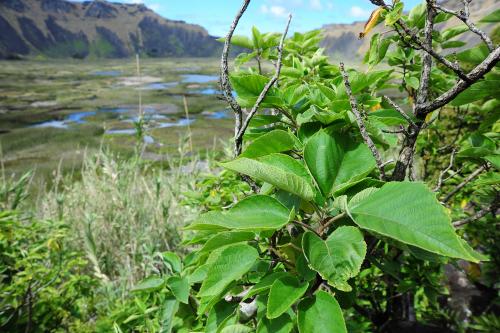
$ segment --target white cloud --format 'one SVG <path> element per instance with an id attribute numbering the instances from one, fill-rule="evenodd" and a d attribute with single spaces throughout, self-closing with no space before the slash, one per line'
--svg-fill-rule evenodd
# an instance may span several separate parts
<path id="1" fill-rule="evenodd" d="M 148 5 L 148 9 L 149 8 L 154 11 L 156 12 L 160 10 L 162 7 L 162 5 L 158 3 L 155 3 Z"/>
<path id="2" fill-rule="evenodd" d="M 314 10 L 319 10 L 323 9 L 323 4 L 322 6 L 321 0 L 310 0 L 310 7 Z"/>
<path id="3" fill-rule="evenodd" d="M 353 6 L 350 10 L 350 14 L 352 17 L 359 18 L 368 18 L 370 15 L 370 11 L 369 11 L 357 6 Z"/>
<path id="4" fill-rule="evenodd" d="M 288 16 L 288 12 L 286 8 L 282 6 L 274 5 L 268 6 L 266 5 L 262 5 L 261 8 L 261 12 L 264 14 L 268 14 L 277 17 L 281 18 L 282 17 L 286 17 Z"/>

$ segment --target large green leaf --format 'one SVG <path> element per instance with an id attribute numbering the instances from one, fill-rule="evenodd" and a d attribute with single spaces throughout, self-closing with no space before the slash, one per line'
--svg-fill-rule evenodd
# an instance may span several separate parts
<path id="1" fill-rule="evenodd" d="M 309 169 L 316 181 L 319 187 L 325 196 L 329 195 L 334 183 L 336 172 L 342 161 L 343 150 L 330 135 L 326 134 L 322 129 L 317 134 L 310 138 L 307 142 L 304 149 L 304 158 Z"/>
<path id="2" fill-rule="evenodd" d="M 177 313 L 179 306 L 179 302 L 174 296 L 170 295 L 166 297 L 166 298 L 163 305 L 163 309 L 161 325 L 160 333 L 170 333 L 172 330 L 173 323 L 175 314 Z"/>
<path id="3" fill-rule="evenodd" d="M 206 278 L 203 283 L 198 294 L 199 297 L 216 296 L 222 292 L 230 283 L 242 277 L 253 265 L 259 256 L 259 255 L 256 249 L 246 244 L 237 244 L 233 245 L 230 245 L 219 252 L 214 252 L 213 254 L 216 258 L 209 258 L 210 266 L 208 270 Z"/>
<path id="4" fill-rule="evenodd" d="M 216 333 L 219 327 L 221 327 L 236 311 L 238 307 L 238 304 L 234 302 L 227 302 L 223 299 L 214 306 L 210 310 L 205 329 L 205 333 Z"/>
<path id="5" fill-rule="evenodd" d="M 274 130 L 259 137 L 252 142 L 240 156 L 242 157 L 255 158 L 267 155 L 273 153 L 278 153 L 294 149 L 298 139 L 295 138 L 293 134 L 283 130 Z"/>
<path id="6" fill-rule="evenodd" d="M 319 186 L 325 196 L 331 194 L 339 189 L 344 187 L 346 183 L 351 183 L 361 179 L 371 172 L 375 166 L 375 161 L 369 149 L 365 144 L 352 142 L 348 138 L 344 138 L 339 136 L 331 136 L 322 131 L 320 131 L 309 139 L 304 150 L 304 158 L 309 169 Z"/>
<path id="7" fill-rule="evenodd" d="M 288 275 L 288 273 L 279 271 L 280 272 L 275 272 L 268 275 L 263 278 L 256 284 L 252 287 L 244 298 L 245 299 L 247 299 L 255 295 L 263 293 L 268 291 L 274 282 L 278 279 Z"/>
<path id="8" fill-rule="evenodd" d="M 267 318 L 274 319 L 279 317 L 291 308 L 291 306 L 301 298 L 308 288 L 308 283 L 306 282 L 301 283 L 297 278 L 291 275 L 287 275 L 274 281 L 270 289 L 267 306 Z"/>
<path id="9" fill-rule="evenodd" d="M 246 198 L 239 202 L 232 208 L 226 211 L 213 211 L 203 214 L 189 226 L 185 229 L 194 230 L 219 230 L 230 229 L 242 231 L 251 231 L 256 232 L 264 230 L 275 230 L 279 229 L 288 223 L 290 216 L 290 211 L 277 200 L 269 196 L 261 195 L 255 195 Z"/>
<path id="10" fill-rule="evenodd" d="M 237 99 L 242 107 L 252 107 L 270 79 L 262 75 L 246 73 L 237 73 L 231 75 L 230 80 L 232 86 L 237 94 Z M 268 92 L 261 106 L 263 107 L 274 106 L 281 106 L 283 102 L 279 95 L 279 91 L 273 86 Z"/>
<path id="11" fill-rule="evenodd" d="M 237 46 L 242 47 L 248 49 L 253 49 L 253 43 L 248 37 L 239 35 L 234 35 L 231 39 L 231 44 Z M 224 43 L 226 39 L 227 38 L 224 37 L 217 39 L 217 41 Z"/>
<path id="12" fill-rule="evenodd" d="M 150 292 L 162 289 L 164 287 L 165 283 L 164 279 L 159 277 L 149 277 L 139 283 L 131 289 L 131 291 L 136 292 Z"/>
<path id="13" fill-rule="evenodd" d="M 300 333 L 347 333 L 342 311 L 336 299 L 331 295 L 323 291 L 319 291 L 313 298 L 302 300 L 298 306 L 298 327 Z"/>
<path id="14" fill-rule="evenodd" d="M 350 200 L 348 207 L 349 214 L 356 224 L 363 228 L 434 253 L 449 257 L 466 259 L 475 262 L 479 261 L 481 257 L 479 254 L 474 254 L 466 249 L 460 239 L 456 234 L 451 224 L 451 220 L 444 208 L 437 200 L 434 194 L 423 183 L 407 182 L 393 182 L 386 184 L 361 200 Z"/>
<path id="15" fill-rule="evenodd" d="M 167 279 L 167 285 L 172 292 L 173 295 L 181 302 L 185 304 L 188 304 L 189 292 L 190 286 L 187 278 L 183 278 L 178 276 L 172 276 Z"/>
<path id="16" fill-rule="evenodd" d="M 274 319 L 269 320 L 268 318 L 264 317 L 261 319 L 257 327 L 257 333 L 288 333 L 292 331 L 294 324 L 289 314 L 285 313 L 279 317 Z"/>
<path id="17" fill-rule="evenodd" d="M 224 168 L 238 172 L 273 185 L 276 187 L 294 194 L 308 201 L 312 200 L 315 196 L 314 190 L 311 184 L 310 176 L 304 166 L 298 161 L 287 155 L 279 154 L 270 154 L 257 159 L 251 159 L 242 157 L 232 161 L 221 164 Z"/>
<path id="18" fill-rule="evenodd" d="M 199 251 L 200 254 L 208 253 L 221 247 L 236 243 L 238 243 L 251 240 L 255 238 L 255 233 L 248 231 L 228 231 L 226 232 L 222 232 L 218 233 L 209 239 L 203 246 Z"/>
<path id="19" fill-rule="evenodd" d="M 165 263 L 173 273 L 180 273 L 182 270 L 182 264 L 181 260 L 177 254 L 169 251 L 167 251 L 162 253 L 162 257 Z"/>
<path id="20" fill-rule="evenodd" d="M 310 232 L 306 232 L 303 237 L 302 242 L 303 250 L 311 268 L 319 273 L 329 284 L 338 289 L 344 291 L 352 290 L 347 281 L 358 274 L 362 263 L 365 257 L 367 248 L 362 235 L 358 228 L 349 226 L 343 226 L 338 228 L 324 241 L 314 233 Z"/>
<path id="21" fill-rule="evenodd" d="M 500 22 L 500 9 L 498 9 L 493 12 L 489 14 L 480 20 L 481 23 L 495 23 Z"/>

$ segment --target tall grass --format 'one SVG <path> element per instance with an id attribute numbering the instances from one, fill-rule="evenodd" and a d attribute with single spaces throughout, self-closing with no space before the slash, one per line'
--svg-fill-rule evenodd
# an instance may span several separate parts
<path id="1" fill-rule="evenodd" d="M 156 270 L 156 264 L 160 259 L 158 254 L 163 251 L 176 251 L 180 238 L 179 230 L 197 215 L 199 208 L 180 205 L 182 192 L 195 190 L 195 186 L 203 165 L 206 173 L 209 163 L 198 158 L 188 157 L 180 148 L 180 156 L 166 161 L 165 167 L 144 163 L 139 159 L 122 160 L 103 150 L 95 156 L 86 156 L 79 180 L 75 181 L 71 176 L 61 178 L 50 191 L 41 195 L 37 201 L 37 211 L 41 219 L 62 219 L 71 228 L 75 247 L 85 249 L 95 275 L 103 281 L 128 287 Z"/>

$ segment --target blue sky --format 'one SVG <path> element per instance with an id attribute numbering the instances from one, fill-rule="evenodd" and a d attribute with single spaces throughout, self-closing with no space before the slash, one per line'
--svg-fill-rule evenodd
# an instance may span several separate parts
<path id="1" fill-rule="evenodd" d="M 371 12 L 375 7 L 367 0 L 253 0 L 247 12 L 241 22 L 238 34 L 248 34 L 252 26 L 256 25 L 261 31 L 282 31 L 284 27 L 288 13 L 292 13 L 294 17 L 290 31 L 308 31 L 330 23 L 350 23 L 354 21 L 366 20 Z M 124 0 L 120 2 L 137 3 L 143 3 L 147 6 L 166 18 L 180 20 L 201 25 L 207 29 L 210 34 L 217 36 L 225 35 L 235 14 L 243 2 L 240 0 Z M 404 0 L 405 8 L 408 9 L 418 4 L 421 0 Z"/>

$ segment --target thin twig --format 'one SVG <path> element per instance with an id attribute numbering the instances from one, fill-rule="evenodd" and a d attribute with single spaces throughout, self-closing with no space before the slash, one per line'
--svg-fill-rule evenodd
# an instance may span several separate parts
<path id="1" fill-rule="evenodd" d="M 430 86 L 431 74 L 433 62 L 433 58 L 431 54 L 425 51 L 422 57 L 422 65 L 420 83 L 417 93 L 416 110 L 421 105 L 425 104 L 429 98 Z M 435 18 L 437 14 L 436 10 L 432 6 L 435 0 L 427 0 L 427 12 L 425 25 L 424 29 L 424 33 L 425 39 L 422 45 L 428 48 L 432 48 L 433 37 L 434 23 Z"/>
<path id="2" fill-rule="evenodd" d="M 288 18 L 287 24 L 284 32 L 280 41 L 278 48 L 278 60 L 276 66 L 276 70 L 274 75 L 271 79 L 266 85 L 260 94 L 250 112 L 243 123 L 235 139 L 241 141 L 245 132 L 248 127 L 251 120 L 257 111 L 267 95 L 270 90 L 278 80 L 281 72 L 282 64 L 283 51 L 284 47 L 284 42 L 288 33 L 289 28 L 292 18 L 291 13 Z"/>
<path id="3" fill-rule="evenodd" d="M 493 207 L 484 208 L 475 213 L 474 215 L 464 219 L 453 222 L 453 226 L 457 228 L 461 227 L 471 222 L 473 222 L 485 216 L 489 213 L 496 213 L 496 208 L 492 206 Z"/>
<path id="4" fill-rule="evenodd" d="M 368 146 L 372 153 L 376 161 L 377 166 L 379 170 L 381 179 L 384 180 L 386 179 L 385 171 L 383 166 L 383 162 L 379 153 L 368 133 L 366 127 L 364 123 L 361 115 L 358 109 L 357 102 L 353 95 L 348 75 L 346 71 L 343 63 L 340 63 L 340 70 L 342 74 L 347 95 L 349 96 L 351 107 L 354 114 L 363 139 Z"/>
<path id="5" fill-rule="evenodd" d="M 464 5 L 464 9 L 459 11 L 454 11 L 441 6 L 436 4 L 432 5 L 438 10 L 450 14 L 456 17 L 464 23 L 468 27 L 470 31 L 478 35 L 483 41 L 487 46 L 490 52 L 494 50 L 494 46 L 493 42 L 489 36 L 485 32 L 481 30 L 471 21 L 470 16 L 470 7 L 469 9 L 470 0 L 463 0 Z"/>
<path id="6" fill-rule="evenodd" d="M 383 97 L 395 110 L 401 114 L 401 115 L 411 126 L 416 127 L 415 123 L 413 121 L 409 115 L 397 104 L 391 99 L 388 96 L 384 95 Z"/>
<path id="7" fill-rule="evenodd" d="M 457 193 L 465 186 L 476 177 L 488 168 L 485 164 L 477 169 L 466 178 L 459 184 L 449 193 L 448 193 L 442 201 L 444 203 L 446 203 Z"/>
<path id="8" fill-rule="evenodd" d="M 220 78 L 221 90 L 225 99 L 235 114 L 235 137 L 237 136 L 242 126 L 243 112 L 241 106 L 237 102 L 232 93 L 232 87 L 229 78 L 229 72 L 228 59 L 232 37 L 237 26 L 242 16 L 247 9 L 250 2 L 250 0 L 244 0 L 243 4 L 236 16 L 225 39 L 221 61 L 221 69 Z M 237 156 L 241 154 L 241 145 L 239 145 L 235 142 L 234 154 Z"/>
<path id="9" fill-rule="evenodd" d="M 402 29 L 405 34 L 410 37 L 411 41 L 413 41 L 418 47 L 426 52 L 433 57 L 438 61 L 450 69 L 454 72 L 463 80 L 467 81 L 467 78 L 465 74 L 458 64 L 452 62 L 436 52 L 430 45 L 430 47 L 423 41 L 419 37 L 416 32 L 415 32 L 409 27 L 406 24 L 402 19 L 399 19 L 394 26 L 399 25 Z M 382 7 L 388 10 L 392 9 L 382 0 L 369 0 L 374 4 Z M 405 37 L 401 31 L 397 29 L 398 33 L 404 38 Z"/>
<path id="10" fill-rule="evenodd" d="M 451 154 L 450 159 L 449 165 L 440 173 L 436 187 L 432 190 L 435 192 L 438 192 L 441 188 L 443 184 L 443 179 L 445 174 L 446 174 L 450 171 L 454 164 L 455 158 L 457 151 L 457 150 L 458 149 L 454 148 Z"/>
<path id="11" fill-rule="evenodd" d="M 337 221 L 345 217 L 346 215 L 346 213 L 342 213 L 337 215 L 336 216 L 331 218 L 325 223 L 321 225 L 320 226 L 317 231 L 318 234 L 323 235 L 324 231 L 326 231 L 328 227 Z"/>
<path id="12" fill-rule="evenodd" d="M 319 236 L 319 235 L 316 230 L 309 225 L 305 223 L 298 221 L 292 221 L 292 223 L 296 224 L 308 230 L 313 232 L 317 235 Z"/>
<path id="13" fill-rule="evenodd" d="M 497 47 L 494 51 L 490 53 L 486 59 L 467 74 L 467 80 L 460 80 L 450 89 L 432 101 L 417 107 L 416 113 L 419 114 L 425 115 L 434 111 L 435 110 L 444 106 L 450 102 L 462 92 L 469 88 L 474 83 L 481 79 L 482 77 L 493 69 L 500 60 L 500 47 Z"/>

